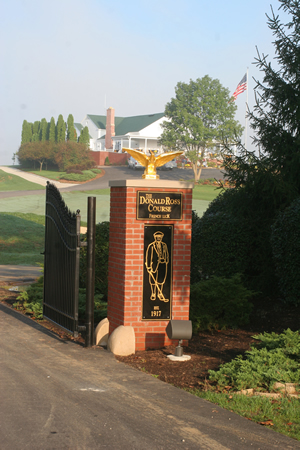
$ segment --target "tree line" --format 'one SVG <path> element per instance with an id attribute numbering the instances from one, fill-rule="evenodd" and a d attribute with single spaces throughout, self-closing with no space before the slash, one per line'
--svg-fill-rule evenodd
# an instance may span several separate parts
<path id="1" fill-rule="evenodd" d="M 39 121 L 32 123 L 25 120 L 23 122 L 22 128 L 21 145 L 30 142 L 44 142 L 48 141 L 54 143 L 58 143 L 66 141 L 77 142 L 84 144 L 89 145 L 89 131 L 87 126 L 83 128 L 78 138 L 75 128 L 73 115 L 70 113 L 66 123 L 63 117 L 60 113 L 56 124 L 53 116 L 49 122 L 44 118 Z"/>
<path id="2" fill-rule="evenodd" d="M 39 169 L 42 170 L 44 165 L 48 168 L 48 166 L 56 168 L 60 171 L 66 171 L 83 170 L 92 167 L 94 163 L 89 154 L 89 131 L 87 126 L 83 128 L 78 138 L 75 128 L 73 115 L 70 113 L 66 123 L 63 117 L 60 113 L 56 125 L 53 116 L 49 122 L 44 118 L 33 123 L 28 122 L 24 119 L 22 127 L 21 145 L 16 155 L 21 165 L 35 168 L 36 163 L 39 164 Z"/>

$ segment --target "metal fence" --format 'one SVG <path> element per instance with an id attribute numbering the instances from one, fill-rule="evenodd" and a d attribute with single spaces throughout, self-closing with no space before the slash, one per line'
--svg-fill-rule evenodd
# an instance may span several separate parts
<path id="1" fill-rule="evenodd" d="M 45 243 L 44 270 L 44 290 L 43 313 L 44 317 L 48 319 L 77 336 L 78 332 L 78 304 L 79 282 L 80 242 L 80 210 L 75 213 L 70 212 L 57 188 L 52 184 L 47 181 L 46 192 Z"/>

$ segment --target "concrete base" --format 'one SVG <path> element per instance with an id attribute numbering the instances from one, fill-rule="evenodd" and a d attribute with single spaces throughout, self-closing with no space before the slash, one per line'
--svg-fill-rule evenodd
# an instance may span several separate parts
<path id="1" fill-rule="evenodd" d="M 167 356 L 171 361 L 175 361 L 182 362 L 187 361 L 191 359 L 191 356 L 187 355 L 184 355 L 180 357 L 178 357 L 174 355 L 167 355 Z"/>
<path id="2" fill-rule="evenodd" d="M 127 356 L 135 353 L 135 334 L 133 326 L 125 326 L 121 325 L 113 331 L 108 340 L 108 344 L 107 349 L 116 355 L 123 356 Z"/>

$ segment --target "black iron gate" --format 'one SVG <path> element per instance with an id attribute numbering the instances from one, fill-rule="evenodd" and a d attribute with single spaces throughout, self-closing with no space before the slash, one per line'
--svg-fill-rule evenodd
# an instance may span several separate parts
<path id="1" fill-rule="evenodd" d="M 95 269 L 95 227 L 96 197 L 88 197 L 87 232 L 87 238 L 85 242 L 80 242 L 80 210 L 76 214 L 70 212 L 57 188 L 47 181 L 46 192 L 45 238 L 44 275 L 44 288 L 43 311 L 44 317 L 77 336 L 79 331 L 85 331 L 85 347 L 91 347 L 94 343 L 94 291 Z M 79 326 L 78 321 L 79 270 L 80 260 L 80 247 L 87 247 L 86 305 L 85 312 L 85 325 Z"/>
<path id="2" fill-rule="evenodd" d="M 79 281 L 80 239 L 80 220 L 79 209 L 76 213 L 71 213 L 61 196 L 57 188 L 52 184 L 47 181 L 46 192 L 45 235 L 44 280 L 44 289 L 43 316 L 76 335 L 78 334 L 78 303 Z"/>

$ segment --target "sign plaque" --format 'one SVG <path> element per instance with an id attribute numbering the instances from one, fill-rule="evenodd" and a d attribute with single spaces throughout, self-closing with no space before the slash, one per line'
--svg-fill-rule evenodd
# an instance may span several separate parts
<path id="1" fill-rule="evenodd" d="M 182 220 L 182 193 L 166 192 L 157 192 L 153 191 L 149 192 L 137 191 L 137 220 Z"/>
<path id="2" fill-rule="evenodd" d="M 172 291 L 172 271 L 173 249 L 173 225 L 144 225 L 144 260 L 143 285 L 142 320 L 171 320 Z"/>

